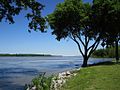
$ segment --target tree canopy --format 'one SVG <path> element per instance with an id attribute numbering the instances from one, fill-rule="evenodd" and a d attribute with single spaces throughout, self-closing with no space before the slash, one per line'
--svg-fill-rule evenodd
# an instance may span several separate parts
<path id="1" fill-rule="evenodd" d="M 27 13 L 26 17 L 29 21 L 30 19 L 29 25 L 28 25 L 30 29 L 29 32 L 32 28 L 33 30 L 37 30 L 37 29 L 43 32 L 45 27 L 45 20 L 41 15 L 41 11 L 44 7 L 45 6 L 35 0 L 0 0 L 0 22 L 2 22 L 4 20 L 8 21 L 11 25 L 12 24 L 16 21 L 14 21 L 14 16 L 19 15 L 20 12 L 21 14 L 23 10 L 29 10 L 29 13 Z"/>
<path id="2" fill-rule="evenodd" d="M 120 1 L 118 0 L 93 0 L 93 6 L 92 4 L 93 13 L 95 17 L 94 20 L 96 24 L 95 24 L 97 28 L 103 32 L 107 35 L 112 37 L 111 39 L 114 39 L 112 38 L 117 39 L 115 38 L 114 37 L 118 37 L 120 33 L 120 26 L 119 28 L 120 24 L 120 20 L 119 15 L 120 17 Z"/>

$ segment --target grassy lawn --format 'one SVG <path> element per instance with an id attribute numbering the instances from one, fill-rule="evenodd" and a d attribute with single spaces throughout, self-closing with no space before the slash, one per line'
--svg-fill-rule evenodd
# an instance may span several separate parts
<path id="1" fill-rule="evenodd" d="M 82 68 L 75 77 L 70 78 L 67 82 L 61 89 L 62 90 L 120 90 L 120 63 L 118 64 L 116 64 L 113 62 L 109 63 L 106 63 L 94 66 L 91 66 L 86 68 Z"/>

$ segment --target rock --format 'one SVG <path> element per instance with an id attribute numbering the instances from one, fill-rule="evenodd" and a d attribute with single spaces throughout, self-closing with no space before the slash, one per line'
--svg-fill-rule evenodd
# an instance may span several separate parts
<path id="1" fill-rule="evenodd" d="M 63 85 L 66 81 L 67 80 L 63 80 Z"/>
<path id="2" fill-rule="evenodd" d="M 30 90 L 29 86 L 26 90 Z"/>
<path id="3" fill-rule="evenodd" d="M 70 71 L 67 71 L 66 74 L 66 76 L 71 75 Z"/>
<path id="4" fill-rule="evenodd" d="M 36 90 L 36 86 L 35 86 L 31 88 L 33 89 L 31 90 Z"/>
<path id="5" fill-rule="evenodd" d="M 77 68 L 79 69 L 75 69 L 78 71 L 82 68 Z"/>
<path id="6" fill-rule="evenodd" d="M 76 76 L 78 74 L 74 73 L 73 76 Z"/>
<path id="7" fill-rule="evenodd" d="M 62 80 L 57 80 L 58 85 L 59 84 L 62 84 Z"/>
<path id="8" fill-rule="evenodd" d="M 73 73 L 69 71 L 67 71 L 65 72 L 59 73 L 57 77 L 55 77 L 52 79 L 52 83 L 51 90 L 59 90 L 59 89 L 66 81 L 66 80 L 72 76 L 75 76 L 76 74 L 77 73 Z"/>

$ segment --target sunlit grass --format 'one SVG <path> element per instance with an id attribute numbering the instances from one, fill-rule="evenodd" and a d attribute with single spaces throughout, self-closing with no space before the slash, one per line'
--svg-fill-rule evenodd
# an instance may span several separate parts
<path id="1" fill-rule="evenodd" d="M 116 62 L 111 62 L 113 63 L 105 63 L 101 65 L 92 66 L 85 68 L 83 68 L 78 72 L 77 76 L 73 77 L 67 81 L 68 82 L 64 85 L 63 86 L 61 89 L 62 90 L 120 90 L 120 63 L 116 64 L 114 63 Z"/>

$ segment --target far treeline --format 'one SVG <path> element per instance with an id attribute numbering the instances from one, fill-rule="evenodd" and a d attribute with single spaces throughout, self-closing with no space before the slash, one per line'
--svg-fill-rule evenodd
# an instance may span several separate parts
<path id="1" fill-rule="evenodd" d="M 60 3 L 57 4 L 54 10 L 51 14 L 47 15 L 44 17 L 42 17 L 41 12 L 44 9 L 45 5 L 43 5 L 37 0 L 0 0 L 0 21 L 1 23 L 4 19 L 5 20 L 12 24 L 16 21 L 14 21 L 14 16 L 18 15 L 24 11 L 22 10 L 28 10 L 29 12 L 25 17 L 29 20 L 28 24 L 29 30 L 27 31 L 31 32 L 31 30 L 45 32 L 47 27 L 50 26 L 50 27 L 52 31 L 52 35 L 55 35 L 57 40 L 59 41 L 62 39 L 70 38 L 78 47 L 79 51 L 81 54 L 83 58 L 83 63 L 82 67 L 86 67 L 88 62 L 89 58 L 92 54 L 102 42 L 102 47 L 110 45 L 115 44 L 115 49 L 116 59 L 117 63 L 119 59 L 118 51 L 118 47 L 120 39 L 120 0 L 92 0 L 92 3 L 86 3 L 82 0 L 64 0 L 64 2 Z"/>
<path id="2" fill-rule="evenodd" d="M 95 51 L 94 52 L 92 55 L 92 57 L 99 58 L 115 58 L 116 57 L 115 52 L 115 47 L 108 47 L 110 48 L 100 49 L 99 49 Z M 118 50 L 120 53 L 120 45 Z M 120 55 L 120 54 L 119 52 L 119 57 Z"/>
<path id="3" fill-rule="evenodd" d="M 41 54 L 0 54 L 0 56 L 21 56 L 19 57 L 25 56 L 29 56 L 27 57 L 31 56 L 33 57 L 34 56 L 51 56 L 53 55 Z"/>

